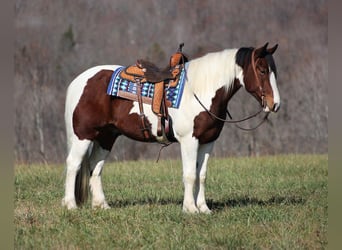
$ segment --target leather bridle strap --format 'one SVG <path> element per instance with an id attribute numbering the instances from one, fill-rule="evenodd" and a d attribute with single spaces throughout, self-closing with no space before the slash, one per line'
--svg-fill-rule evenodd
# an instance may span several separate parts
<path id="1" fill-rule="evenodd" d="M 259 91 L 260 89 L 262 96 L 261 94 L 261 99 L 262 103 L 261 104 L 264 109 L 266 103 L 264 101 L 264 93 L 263 88 L 257 73 L 256 64 L 259 59 L 258 60 L 257 58 L 255 62 L 255 55 L 256 50 L 255 48 L 252 52 L 251 59 L 251 63 L 254 75 L 257 82 L 257 86 L 259 86 Z M 258 90 L 256 89 L 252 91 L 254 93 Z"/>

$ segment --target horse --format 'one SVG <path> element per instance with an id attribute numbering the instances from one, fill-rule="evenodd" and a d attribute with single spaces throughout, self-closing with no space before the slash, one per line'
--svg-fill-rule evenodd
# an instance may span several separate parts
<path id="1" fill-rule="evenodd" d="M 182 164 L 182 177 L 184 188 L 182 208 L 185 213 L 211 213 L 205 198 L 205 185 L 208 160 L 215 141 L 221 133 L 227 113 L 227 105 L 232 96 L 242 87 L 255 98 L 260 106 L 260 110 L 266 114 L 278 112 L 280 105 L 280 98 L 277 83 L 277 72 L 275 62 L 272 55 L 276 51 L 278 44 L 270 49 L 267 43 L 259 48 L 249 47 L 244 47 L 212 52 L 187 62 L 186 78 L 182 97 L 179 108 L 169 108 L 169 115 L 172 120 L 172 131 L 175 139 L 180 144 Z M 150 125 L 152 136 L 146 140 L 141 130 L 141 121 L 138 102 L 108 95 L 106 91 L 113 72 L 121 65 L 100 65 L 88 69 L 76 77 L 67 88 L 65 107 L 65 120 L 67 137 L 68 153 L 66 160 L 65 194 L 61 204 L 68 209 L 75 209 L 83 204 L 88 198 L 88 193 L 91 194 L 91 202 L 92 208 L 110 208 L 105 198 L 101 179 L 101 175 L 105 161 L 118 137 L 123 135 L 137 141 L 166 143 L 167 138 L 157 135 L 157 117 L 151 110 L 149 104 L 143 104 L 145 115 Z"/>

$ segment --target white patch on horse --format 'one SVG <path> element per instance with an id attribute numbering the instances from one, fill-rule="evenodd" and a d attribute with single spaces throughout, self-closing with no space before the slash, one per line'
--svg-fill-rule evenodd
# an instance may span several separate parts
<path id="1" fill-rule="evenodd" d="M 277 110 L 280 106 L 280 97 L 277 85 L 276 80 L 274 73 L 275 72 L 271 72 L 270 75 L 270 82 L 273 93 L 274 100 L 274 104 Z"/>
<path id="2" fill-rule="evenodd" d="M 236 73 L 236 78 L 238 79 L 240 83 L 243 87 L 244 88 L 245 88 L 245 84 L 243 78 L 244 80 L 243 70 L 240 66 L 236 64 L 236 71 L 235 75 Z"/>

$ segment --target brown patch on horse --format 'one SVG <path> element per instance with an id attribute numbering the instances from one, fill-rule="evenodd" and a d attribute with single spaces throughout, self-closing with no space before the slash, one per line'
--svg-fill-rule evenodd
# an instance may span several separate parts
<path id="1" fill-rule="evenodd" d="M 208 112 L 204 111 L 197 115 L 194 119 L 194 125 L 193 136 L 198 139 L 200 144 L 204 144 L 215 141 L 218 137 L 223 128 L 224 122 L 214 118 Z M 227 104 L 230 99 L 236 92 L 241 86 L 240 82 L 236 79 L 235 79 L 232 87 L 227 94 L 227 90 L 223 87 L 217 90 L 214 97 L 212 98 L 212 102 L 210 107 L 210 111 L 220 118 L 225 119 L 227 114 Z"/>
<path id="2" fill-rule="evenodd" d="M 130 114 L 130 112 L 133 107 L 133 102 L 129 100 L 114 97 L 107 95 L 106 91 L 113 72 L 112 70 L 101 70 L 88 80 L 81 97 L 73 113 L 73 130 L 80 140 L 86 139 L 91 140 L 95 140 L 99 142 L 101 147 L 108 150 L 111 150 L 113 144 L 119 135 L 123 134 L 135 140 L 146 141 L 141 130 L 141 124 L 139 115 L 136 113 Z M 151 137 L 150 141 L 154 141 L 156 139 Z"/>

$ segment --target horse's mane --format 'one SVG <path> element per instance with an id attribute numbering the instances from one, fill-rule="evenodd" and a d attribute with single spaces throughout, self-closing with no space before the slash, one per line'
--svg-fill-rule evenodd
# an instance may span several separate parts
<path id="1" fill-rule="evenodd" d="M 251 60 L 251 56 L 252 52 L 254 49 L 253 47 L 243 47 L 239 49 L 236 54 L 236 63 L 243 68 L 246 62 L 248 62 Z M 265 57 L 266 60 L 272 71 L 274 72 L 276 78 L 277 76 L 277 69 L 272 55 L 271 54 L 267 54 Z"/>
<path id="2" fill-rule="evenodd" d="M 243 47 L 239 49 L 236 54 L 236 62 L 240 67 L 244 68 L 245 64 L 245 63 L 250 62 L 251 58 L 252 52 L 254 49 L 253 47 Z"/>
<path id="3" fill-rule="evenodd" d="M 236 74 L 236 67 L 235 56 L 238 49 L 227 49 L 222 51 L 209 53 L 205 55 L 195 59 L 189 61 L 189 66 L 187 74 L 191 88 L 197 95 L 205 94 L 209 92 L 216 92 L 216 90 L 222 87 L 230 88 L 232 84 Z"/>

